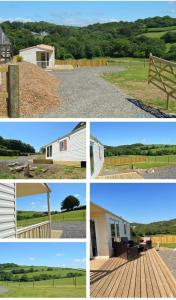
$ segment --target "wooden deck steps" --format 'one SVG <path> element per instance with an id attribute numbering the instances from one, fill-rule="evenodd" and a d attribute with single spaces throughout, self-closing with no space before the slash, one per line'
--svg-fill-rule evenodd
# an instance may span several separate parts
<path id="1" fill-rule="evenodd" d="M 136 172 L 124 172 L 126 173 L 116 174 L 106 175 L 98 176 L 98 179 L 143 179 L 143 177 L 139 174 Z"/>
<path id="2" fill-rule="evenodd" d="M 176 279 L 166 265 L 155 249 L 153 248 L 141 254 L 133 260 L 127 261 L 125 257 L 119 257 L 107 259 L 97 270 L 92 267 L 96 266 L 91 263 L 91 272 L 90 276 L 91 282 L 91 297 L 99 298 L 104 297 L 131 298 L 172 298 L 176 297 Z"/>

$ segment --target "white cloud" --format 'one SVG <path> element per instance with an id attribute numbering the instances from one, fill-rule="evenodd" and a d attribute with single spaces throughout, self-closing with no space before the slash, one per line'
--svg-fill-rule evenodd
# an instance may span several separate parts
<path id="1" fill-rule="evenodd" d="M 62 253 L 58 253 L 60 252 L 56 253 L 56 256 L 59 257 L 65 255 Z"/>
<path id="2" fill-rule="evenodd" d="M 30 22 L 34 21 L 34 20 L 21 17 L 13 18 L 9 18 L 7 19 L 0 17 L 0 23 L 7 21 L 14 22 L 14 21 L 26 23 L 26 22 Z"/>
<path id="3" fill-rule="evenodd" d="M 58 267 L 63 268 L 67 267 L 66 266 L 65 264 L 59 264 Z"/>
<path id="4" fill-rule="evenodd" d="M 85 257 L 84 259 L 74 259 L 74 262 L 84 263 L 86 261 Z"/>
<path id="5" fill-rule="evenodd" d="M 36 259 L 33 257 L 28 257 L 28 260 L 33 261 Z"/>
<path id="6" fill-rule="evenodd" d="M 78 198 L 80 195 L 81 194 L 76 194 L 73 196 Z"/>

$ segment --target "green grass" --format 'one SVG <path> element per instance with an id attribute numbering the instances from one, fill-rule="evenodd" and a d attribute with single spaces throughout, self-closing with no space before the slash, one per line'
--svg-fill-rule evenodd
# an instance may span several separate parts
<path id="1" fill-rule="evenodd" d="M 148 28 L 147 31 L 150 32 L 156 32 L 169 31 L 176 30 L 176 26 L 169 26 L 167 27 L 158 27 Z"/>
<path id="2" fill-rule="evenodd" d="M 10 290 L 6 293 L 2 294 L 0 294 L 0 297 L 13 297 L 36 298 L 41 297 L 62 298 L 77 298 L 85 298 L 86 296 L 86 276 L 81 276 L 83 277 L 77 277 L 77 284 L 75 288 L 75 286 L 72 278 L 55 279 L 54 282 L 54 287 L 53 284 L 53 280 L 48 280 L 36 282 L 34 283 L 34 287 L 32 282 L 23 283 L 9 282 L 0 282 L 0 285 L 6 287 Z"/>
<path id="3" fill-rule="evenodd" d="M 176 113 L 176 101 L 170 98 L 169 105 L 169 109 L 167 109 L 166 95 L 158 88 L 151 84 L 148 84 L 148 61 L 143 59 L 144 60 L 139 60 L 133 59 L 129 60 L 129 58 L 122 58 L 113 62 L 116 63 L 120 66 L 124 67 L 126 70 L 116 73 L 104 73 L 101 77 L 108 81 L 112 84 L 123 89 L 125 92 L 133 98 L 138 100 L 146 105 L 162 111 L 166 113 Z"/>
<path id="4" fill-rule="evenodd" d="M 176 249 L 176 243 L 160 243 L 160 247 L 170 248 L 175 249 Z"/>
<path id="5" fill-rule="evenodd" d="M 85 222 L 86 218 L 86 210 L 82 209 L 84 210 L 78 210 L 62 213 L 56 214 L 51 216 L 52 221 L 80 221 Z M 47 215 L 46 217 L 39 217 L 27 219 L 22 220 L 18 220 L 17 222 L 17 226 L 20 227 L 28 226 L 34 224 L 41 222 L 43 222 L 48 220 L 48 219 Z M 32 213 L 28 211 L 27 212 L 23 212 L 24 217 L 26 215 L 28 216 Z M 22 215 L 20 212 L 20 216 Z"/>
<path id="6" fill-rule="evenodd" d="M 0 160 L 8 160 L 9 159 L 10 160 L 18 158 L 17 156 L 0 156 Z"/>

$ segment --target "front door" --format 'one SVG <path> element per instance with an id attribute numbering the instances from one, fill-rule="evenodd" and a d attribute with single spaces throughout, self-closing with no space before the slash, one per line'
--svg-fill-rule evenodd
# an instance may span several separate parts
<path id="1" fill-rule="evenodd" d="M 92 251 L 93 257 L 96 257 L 98 255 L 97 246 L 96 235 L 95 226 L 95 222 L 94 220 L 90 220 L 90 229 L 91 237 Z"/>

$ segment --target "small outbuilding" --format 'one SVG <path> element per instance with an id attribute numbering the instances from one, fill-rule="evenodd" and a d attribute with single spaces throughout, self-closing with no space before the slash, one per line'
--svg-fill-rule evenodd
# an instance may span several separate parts
<path id="1" fill-rule="evenodd" d="M 103 166 L 104 162 L 104 145 L 95 137 L 91 135 L 90 140 L 90 161 L 91 173 L 91 177 L 92 179 L 96 178 L 99 174 Z"/>
<path id="2" fill-rule="evenodd" d="M 9 39 L 5 34 L 1 27 L 0 28 L 0 63 L 4 63 L 8 62 L 11 58 L 12 54 L 12 47 L 11 43 Z"/>
<path id="3" fill-rule="evenodd" d="M 96 204 L 91 202 L 90 205 L 90 235 L 91 233 L 90 240 L 90 258 L 104 257 L 108 258 L 112 256 L 113 252 L 114 242 L 119 242 L 123 238 L 130 240 L 131 235 L 130 230 L 130 223 L 126 220 L 119 216 Z"/>
<path id="4" fill-rule="evenodd" d="M 55 65 L 55 48 L 51 46 L 43 44 L 40 44 L 35 46 L 23 49 L 20 50 L 19 54 L 23 59 L 25 61 L 36 65 L 42 68 L 47 69 L 53 69 Z"/>
<path id="5" fill-rule="evenodd" d="M 72 131 L 67 134 L 63 136 L 58 138 L 52 142 L 44 146 L 46 149 L 46 159 L 52 159 L 54 163 L 55 162 L 59 162 L 63 161 L 68 162 L 80 162 L 82 166 L 86 166 L 86 124 L 85 122 L 81 122 L 75 127 L 74 127 Z"/>

